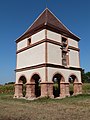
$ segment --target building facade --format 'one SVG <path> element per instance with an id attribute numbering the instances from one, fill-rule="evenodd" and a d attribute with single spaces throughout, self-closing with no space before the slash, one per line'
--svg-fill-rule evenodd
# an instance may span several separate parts
<path id="1" fill-rule="evenodd" d="M 80 53 L 79 55 L 80 50 L 78 46 L 78 43 L 80 39 L 65 27 L 61 22 L 50 10 L 46 8 L 35 21 L 28 29 L 25 33 L 16 40 L 17 49 L 16 54 L 16 75 L 15 92 L 14 97 L 18 98 L 21 97 L 32 98 L 39 97 L 43 97 L 47 96 L 52 97 L 61 97 L 70 96 L 70 83 L 73 83 L 73 95 L 81 94 L 82 92 L 81 72 L 80 63 Z"/>

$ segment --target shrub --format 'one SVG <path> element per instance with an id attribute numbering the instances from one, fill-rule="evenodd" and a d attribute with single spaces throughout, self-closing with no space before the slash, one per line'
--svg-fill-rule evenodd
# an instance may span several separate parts
<path id="1" fill-rule="evenodd" d="M 4 85 L 0 86 L 0 93 L 10 94 L 14 94 L 14 85 Z"/>

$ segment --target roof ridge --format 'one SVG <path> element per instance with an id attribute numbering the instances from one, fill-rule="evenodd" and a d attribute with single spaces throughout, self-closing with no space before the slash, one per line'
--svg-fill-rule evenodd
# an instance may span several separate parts
<path id="1" fill-rule="evenodd" d="M 24 31 L 24 32 L 21 36 L 17 38 L 17 40 L 23 36 L 27 31 L 28 33 L 28 31 L 34 24 L 38 19 L 45 11 L 47 8 L 42 12 L 41 11 L 41 15 L 40 13 L 39 15 L 34 21 L 28 28 L 28 29 Z"/>
<path id="2" fill-rule="evenodd" d="M 34 21 L 26 31 L 28 31 L 33 25 L 40 17 L 45 11 L 46 9 L 42 12 L 41 13 Z"/>
<path id="3" fill-rule="evenodd" d="M 29 36 L 31 35 L 29 34 L 33 34 L 38 30 L 45 29 L 46 28 L 52 30 L 53 30 L 59 33 L 67 36 L 72 38 L 76 40 L 80 40 L 80 38 L 71 32 L 58 18 L 47 8 L 37 17 L 37 18 L 30 26 L 17 40 L 19 39 L 23 39 Z"/>
<path id="4" fill-rule="evenodd" d="M 57 22 L 60 22 L 65 28 L 66 29 L 72 34 L 76 36 L 73 32 L 70 31 L 72 30 L 70 30 L 66 27 L 67 26 L 63 24 L 61 20 L 59 20 L 57 16 L 54 14 L 53 13 L 52 11 L 51 11 L 47 8 L 50 13 L 59 21 Z M 77 37 L 80 39 L 78 36 Z"/>

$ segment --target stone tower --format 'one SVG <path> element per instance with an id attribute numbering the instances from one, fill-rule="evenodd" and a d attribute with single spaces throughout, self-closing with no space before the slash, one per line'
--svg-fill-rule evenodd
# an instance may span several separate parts
<path id="1" fill-rule="evenodd" d="M 61 97 L 70 96 L 70 90 L 69 90 L 71 81 L 73 84 L 73 93 L 74 95 L 83 93 L 82 92 L 81 72 L 79 54 L 80 49 L 78 47 L 78 43 L 80 39 L 75 35 L 61 23 L 61 22 L 50 10 L 46 8 L 34 22 L 23 35 L 19 37 L 16 41 L 17 48 L 16 55 L 16 75 L 15 92 L 14 97 L 18 98 L 21 97 L 25 96 L 27 98 L 43 97 L 47 96 L 52 97 Z"/>

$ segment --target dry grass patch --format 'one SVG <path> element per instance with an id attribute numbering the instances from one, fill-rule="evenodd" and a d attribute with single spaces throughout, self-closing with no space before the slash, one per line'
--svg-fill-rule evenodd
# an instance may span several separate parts
<path id="1" fill-rule="evenodd" d="M 61 99 L 52 99 L 44 98 L 32 101 L 21 99 L 13 99 L 13 95 L 12 94 L 14 89 L 12 85 L 10 86 L 2 86 L 0 87 L 0 91 L 3 91 L 1 95 L 0 93 L 0 120 L 89 120 L 90 118 L 90 94 L 87 93 L 90 93 L 90 84 L 83 84 L 83 95 L 74 96 L 69 98 Z"/>
<path id="2" fill-rule="evenodd" d="M 0 98 L 0 120 L 67 120 L 88 120 L 90 117 L 90 95 L 80 95 L 75 97 L 67 98 L 59 100 L 48 99 L 46 98 L 41 99 L 32 101 L 24 100 L 20 100 L 14 99 L 13 100 L 12 95 L 1 95 Z"/>

